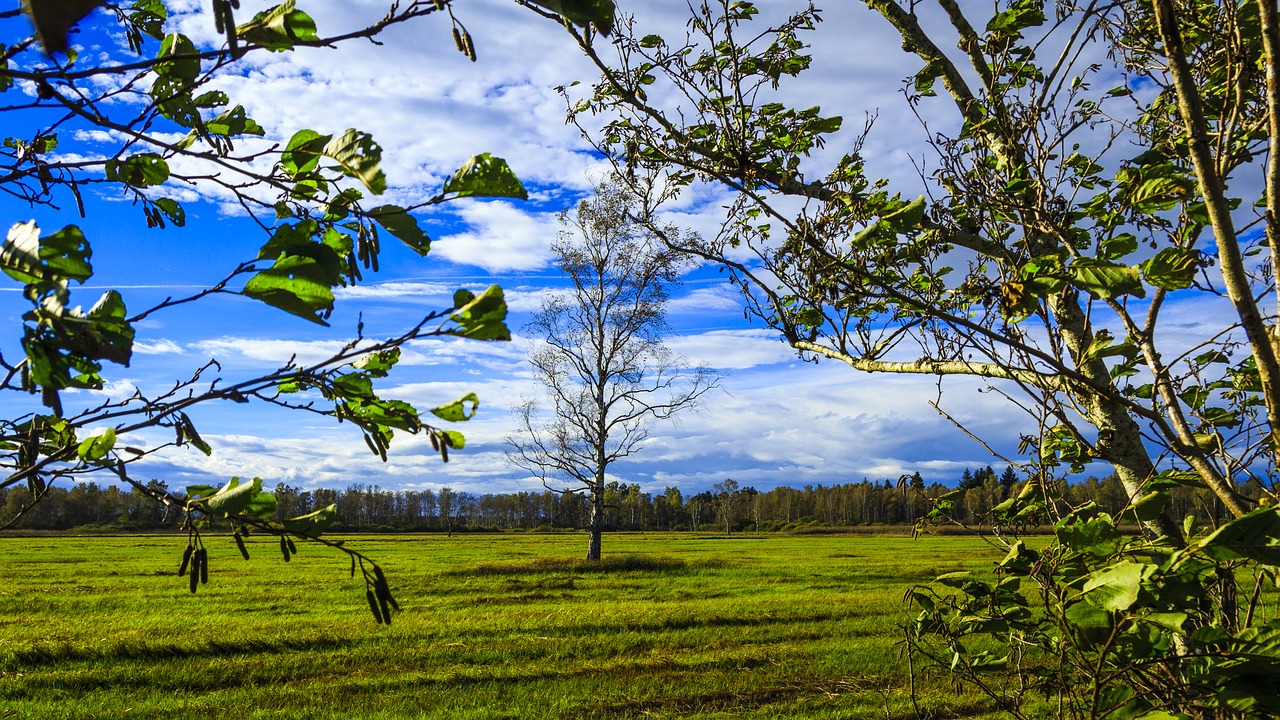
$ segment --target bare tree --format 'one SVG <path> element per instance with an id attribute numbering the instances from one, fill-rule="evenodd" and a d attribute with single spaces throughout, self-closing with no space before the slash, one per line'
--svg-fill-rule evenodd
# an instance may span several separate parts
<path id="1" fill-rule="evenodd" d="M 559 268 L 571 282 L 571 288 L 548 297 L 525 330 L 546 340 L 530 357 L 535 376 L 548 392 L 550 417 L 544 418 L 536 401 L 527 401 L 517 409 L 522 422 L 517 435 L 507 438 L 509 461 L 537 476 L 551 491 L 589 494 L 591 501 L 588 560 L 599 560 L 607 473 L 612 464 L 639 451 L 652 421 L 668 419 L 695 403 L 718 383 L 714 374 L 704 366 L 691 368 L 661 340 L 669 328 L 664 315 L 670 289 L 679 283 L 680 260 L 630 216 L 631 198 L 616 184 L 607 181 L 597 186 L 595 196 L 560 216 L 564 229 L 553 248 Z"/>

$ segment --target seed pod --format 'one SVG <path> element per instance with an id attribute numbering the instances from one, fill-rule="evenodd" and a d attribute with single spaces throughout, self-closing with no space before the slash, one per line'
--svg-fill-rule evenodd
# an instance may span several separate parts
<path id="1" fill-rule="evenodd" d="M 428 434 L 429 438 L 434 451 L 439 452 L 440 448 L 440 443 L 438 438 L 434 432 Z"/>
<path id="2" fill-rule="evenodd" d="M 200 557 L 199 559 L 200 571 L 200 584 L 207 584 L 208 580 L 208 570 L 207 549 L 202 547 L 198 552 Z"/>
<path id="3" fill-rule="evenodd" d="M 381 614 L 382 622 L 387 625 L 391 625 L 391 612 L 385 597 L 379 597 L 379 607 Z"/>
<path id="4" fill-rule="evenodd" d="M 296 545 L 292 539 L 286 536 L 286 540 L 287 546 L 291 554 L 296 555 L 297 553 Z"/>
<path id="5" fill-rule="evenodd" d="M 288 545 L 284 536 L 280 536 L 280 547 L 284 561 L 289 562 L 291 558 Z"/>
<path id="6" fill-rule="evenodd" d="M 246 561 L 250 559 L 250 557 L 240 532 L 235 532 L 233 536 L 237 546 L 242 556 Z"/>
<path id="7" fill-rule="evenodd" d="M 377 623 L 382 624 L 383 620 L 379 605 L 373 591 L 368 589 L 366 592 L 367 601 Z"/>
<path id="8" fill-rule="evenodd" d="M 452 28 L 452 32 L 456 48 L 465 54 L 465 47 L 462 36 L 457 27 Z"/>
<path id="9" fill-rule="evenodd" d="M 442 441 L 440 449 L 442 461 L 446 463 L 448 462 L 448 444 Z"/>
<path id="10" fill-rule="evenodd" d="M 196 593 L 199 582 L 200 571 L 198 567 L 200 563 L 200 558 L 199 553 L 194 553 L 190 567 L 189 578 L 189 589 L 192 594 Z"/>
<path id="11" fill-rule="evenodd" d="M 194 547 L 189 544 L 184 551 L 179 569 L 177 575 L 181 576 L 185 574 L 194 549 Z"/>
<path id="12" fill-rule="evenodd" d="M 395 609 L 399 611 L 400 607 L 390 592 L 388 583 L 380 567 L 375 565 L 374 568 L 375 577 L 374 588 L 377 598 L 384 604 L 388 603 Z"/>

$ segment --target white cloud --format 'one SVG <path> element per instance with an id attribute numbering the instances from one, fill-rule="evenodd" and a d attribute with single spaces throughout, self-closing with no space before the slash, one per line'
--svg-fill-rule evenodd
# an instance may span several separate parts
<path id="1" fill-rule="evenodd" d="M 174 341 L 167 339 L 162 339 L 151 342 L 145 341 L 135 341 L 133 344 L 133 352 L 145 355 L 184 354 L 186 351 Z"/>
<path id="2" fill-rule="evenodd" d="M 780 340 L 774 330 L 718 330 L 692 335 L 683 335 L 666 338 L 665 343 L 670 349 L 685 357 L 693 365 L 703 365 L 722 370 L 741 370 L 764 365 L 772 365 L 797 361 L 796 352 Z"/>
<path id="3" fill-rule="evenodd" d="M 480 267 L 491 272 L 538 269 L 549 265 L 551 260 L 550 248 L 559 229 L 553 213 L 531 214 L 505 201 L 467 202 L 457 212 L 460 218 L 472 230 L 442 237 L 433 244 L 436 253 L 452 262 Z"/>

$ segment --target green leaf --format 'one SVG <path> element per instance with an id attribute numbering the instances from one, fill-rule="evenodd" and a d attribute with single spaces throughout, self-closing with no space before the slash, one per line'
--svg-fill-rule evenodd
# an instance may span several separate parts
<path id="1" fill-rule="evenodd" d="M 338 516 L 336 505 L 330 504 L 312 513 L 283 520 L 282 524 L 289 532 L 310 537 L 318 537 L 336 521 Z"/>
<path id="2" fill-rule="evenodd" d="M 1153 257 L 1141 264 L 1142 273 L 1147 282 L 1158 288 L 1171 291 L 1190 288 L 1200 267 L 1200 252 L 1190 248 L 1165 247 Z"/>
<path id="3" fill-rule="evenodd" d="M 465 436 L 460 432 L 449 430 L 444 431 L 440 431 L 438 437 L 449 447 L 455 449 L 461 449 L 465 447 Z"/>
<path id="4" fill-rule="evenodd" d="M 269 50 L 277 52 L 292 49 L 296 43 L 313 41 L 317 39 L 316 26 L 311 17 L 304 12 L 296 9 L 294 0 L 287 1 L 268 10 L 257 14 L 251 21 L 237 28 L 236 33 L 241 39 L 247 42 L 261 45 Z"/>
<path id="5" fill-rule="evenodd" d="M 116 441 L 116 429 L 108 427 L 102 434 L 91 437 L 83 441 L 78 445 L 77 452 L 80 459 L 90 463 L 102 460 L 113 448 Z"/>
<path id="6" fill-rule="evenodd" d="M 1198 550 L 1212 559 L 1224 561 L 1240 558 L 1246 558 L 1265 565 L 1280 566 L 1280 510 L 1275 507 L 1263 507 L 1229 522 L 1189 547 L 1188 550 Z"/>
<path id="7" fill-rule="evenodd" d="M 391 349 L 366 355 L 352 363 L 353 367 L 363 370 L 368 376 L 380 378 L 386 376 L 399 360 L 401 356 L 401 348 L 391 348 Z"/>
<path id="8" fill-rule="evenodd" d="M 183 85 L 188 85 L 200 75 L 200 60 L 195 46 L 189 38 L 180 34 L 170 34 L 165 37 L 157 54 L 157 63 L 154 68 L 155 73 L 166 80 Z M 168 87 L 168 83 L 163 83 Z"/>
<path id="9" fill-rule="evenodd" d="M 535 4 L 561 15 L 574 24 L 583 27 L 590 25 L 596 28 L 602 35 L 607 36 L 611 34 L 614 24 L 615 6 L 613 0 L 530 0 Z"/>
<path id="10" fill-rule="evenodd" d="M 250 482 L 241 482 L 238 477 L 233 477 L 222 488 L 212 495 L 197 501 L 202 507 L 212 514 L 219 515 L 224 517 L 239 514 L 250 506 L 254 499 L 255 495 L 261 491 L 262 479 L 256 478 Z"/>
<path id="11" fill-rule="evenodd" d="M 1129 294 L 1144 298 L 1145 293 L 1137 267 L 1086 258 L 1079 258 L 1070 266 L 1069 271 L 1076 285 L 1098 298 L 1111 299 Z"/>
<path id="12" fill-rule="evenodd" d="M 404 209 L 394 205 L 383 205 L 368 211 L 367 215 L 421 256 L 427 255 L 430 248 L 431 239 L 419 226 L 415 218 L 408 214 Z"/>
<path id="13" fill-rule="evenodd" d="M 333 138 L 324 147 L 323 154 L 339 163 L 344 174 L 359 179 L 372 194 L 381 195 L 386 189 L 386 179 L 380 168 L 382 149 L 373 139 L 371 135 L 349 128 L 343 134 Z"/>
<path id="14" fill-rule="evenodd" d="M 325 147 L 332 139 L 332 135 L 322 135 L 313 130 L 305 129 L 299 131 L 292 136 L 281 155 L 280 166 L 295 179 L 301 174 L 308 173 L 315 169 L 319 160 L 323 156 Z"/>
<path id="15" fill-rule="evenodd" d="M 198 497 L 207 497 L 212 495 L 217 492 L 217 488 L 207 485 L 194 485 L 186 487 L 186 492 L 188 499 L 195 499 Z"/>
<path id="16" fill-rule="evenodd" d="M 458 169 L 446 183 L 443 189 L 444 194 L 455 193 L 455 197 L 507 197 L 528 200 L 527 192 L 504 159 L 492 157 L 489 153 L 482 153 L 471 158 Z"/>
<path id="17" fill-rule="evenodd" d="M 474 296 L 464 290 L 455 294 L 455 306 L 461 298 L 467 300 L 449 317 L 461 327 L 452 333 L 465 337 L 482 340 L 510 340 L 511 336 L 504 322 L 507 312 L 503 292 L 499 286 L 493 284 L 479 296 Z"/>
<path id="18" fill-rule="evenodd" d="M 108 180 L 121 183 L 138 188 L 144 188 L 162 184 L 170 178 L 170 172 L 167 163 L 162 157 L 153 153 L 142 153 L 120 160 L 111 160 L 106 163 L 105 172 Z"/>
<path id="19" fill-rule="evenodd" d="M 473 417 L 479 406 L 479 397 L 473 392 L 450 403 L 432 409 L 431 412 L 437 417 L 448 422 L 457 422 L 468 421 Z"/>
<path id="20" fill-rule="evenodd" d="M 926 205 L 925 196 L 921 194 L 918 198 L 895 211 L 881 217 L 881 221 L 887 229 L 896 234 L 902 234 L 917 229 L 924 216 Z"/>
<path id="21" fill-rule="evenodd" d="M 1093 644 L 1103 642 L 1111 632 L 1113 620 L 1111 613 L 1088 602 L 1075 602 L 1067 607 L 1064 614 L 1066 620 L 1084 641 Z"/>
<path id="22" fill-rule="evenodd" d="M 205 123 L 205 128 L 210 134 L 229 137 L 244 135 L 264 136 L 265 132 L 261 126 L 248 116 L 243 106 L 238 105 L 233 108 L 222 113 Z"/>
<path id="23" fill-rule="evenodd" d="M 324 326 L 329 325 L 325 320 L 332 311 L 334 298 L 329 280 L 330 274 L 313 258 L 291 255 L 282 255 L 272 267 L 262 270 L 247 282 L 242 292 L 247 296 L 261 301 L 295 315 Z"/>
<path id="24" fill-rule="evenodd" d="M 70 225 L 44 238 L 39 238 L 39 230 L 34 221 L 14 224 L 8 232 L 5 243 L 0 249 L 0 268 L 13 279 L 28 285 L 74 280 L 82 283 L 92 276 L 93 272 L 90 262 L 92 251 L 83 234 L 77 226 Z"/>
<path id="25" fill-rule="evenodd" d="M 122 298 L 117 291 L 111 290 L 104 293 L 86 315 L 88 326 L 74 344 L 69 347 L 90 357 L 106 359 L 119 364 L 127 366 L 131 360 L 133 342 L 135 335 L 135 329 L 126 322 L 127 310 Z"/>
<path id="26" fill-rule="evenodd" d="M 1155 566 L 1133 562 L 1123 562 L 1097 571 L 1089 576 L 1082 590 L 1084 598 L 1098 608 L 1114 612 L 1126 611 L 1136 603 L 1142 582 L 1153 572 Z"/>

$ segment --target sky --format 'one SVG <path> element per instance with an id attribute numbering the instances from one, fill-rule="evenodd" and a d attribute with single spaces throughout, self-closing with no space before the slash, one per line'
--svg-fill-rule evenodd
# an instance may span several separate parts
<path id="1" fill-rule="evenodd" d="M 267 407 L 233 405 L 198 408 L 191 417 L 215 452 L 167 452 L 134 471 L 178 486 L 254 476 L 303 488 L 375 485 L 387 489 L 452 489 L 476 493 L 540 490 L 542 486 L 506 462 L 504 439 L 515 430 L 514 406 L 538 394 L 526 356 L 537 340 L 522 329 L 545 295 L 561 286 L 550 253 L 560 211 L 582 199 L 606 165 L 565 121 L 564 102 L 554 88 L 596 77 L 561 29 L 507 0 L 457 2 L 455 11 L 474 36 L 479 61 L 471 63 L 454 49 L 447 20 L 435 17 L 391 29 L 373 43 L 246 57 L 240 69 L 216 83 L 268 131 L 265 142 L 280 142 L 302 127 L 329 134 L 353 127 L 370 132 L 383 148 L 389 202 L 412 204 L 435 194 L 449 174 L 472 154 L 486 152 L 504 158 L 530 191 L 531 200 L 457 200 L 418 215 L 434 242 L 427 258 L 387 245 L 379 272 L 343 292 L 327 329 L 240 297 L 217 297 L 160 313 L 140 323 L 131 366 L 108 366 L 103 393 L 69 393 L 69 404 L 162 388 L 214 359 L 225 382 L 274 369 L 290 358 L 319 358 L 350 339 L 361 320 L 369 337 L 395 334 L 429 311 L 448 308 L 453 289 L 502 285 L 507 296 L 514 339 L 506 344 L 437 339 L 412 342 L 382 393 L 427 409 L 474 390 L 482 399 L 478 416 L 458 429 L 467 435 L 467 447 L 443 464 L 424 438 L 398 434 L 386 463 L 376 459 L 352 427 Z M 674 423 L 654 424 L 643 452 L 611 469 L 616 479 L 657 493 L 670 484 L 695 493 L 729 477 L 755 489 L 889 479 L 918 471 L 930 482 L 955 483 L 964 469 L 1001 464 L 929 405 L 936 402 L 999 450 L 1010 453 L 1030 424 L 1019 412 L 971 381 L 908 376 L 869 376 L 831 362 L 803 362 L 769 329 L 744 321 L 741 299 L 714 266 L 690 270 L 671 299 L 669 346 L 695 364 L 705 363 L 721 373 L 720 388 Z M 93 244 L 96 276 L 72 298 L 87 307 L 102 289 L 119 288 L 132 311 L 216 282 L 239 261 L 252 258 L 265 237 L 224 195 L 184 186 L 165 190 L 188 205 L 186 228 L 146 229 L 140 210 L 109 191 L 90 190 L 88 219 L 80 222 L 73 213 L 0 201 L 0 216 L 14 223 L 34 218 L 46 232 L 77 221 Z M 845 116 L 846 128 L 813 163 L 844 153 L 867 112 L 879 117 L 865 151 L 871 173 L 891 177 L 909 192 L 920 185 L 913 161 L 927 156 L 924 132 L 901 93 L 902 79 L 919 69 L 884 22 L 854 2 L 829 7 L 813 40 L 814 69 L 786 88 L 787 98 Z M 386 7 L 370 0 L 323 0 L 302 4 L 325 34 L 378 18 Z M 728 197 L 707 191 L 672 209 L 670 220 L 712 236 Z M 645 32 L 680 30 L 687 10 L 683 1 L 622 4 Z M 216 39 L 206 0 L 176 0 L 169 26 L 211 45 Z M 11 335 L 0 340 L 6 358 L 15 352 L 23 302 L 15 283 L 0 284 L 0 318 Z M 75 151 L 90 155 L 102 145 L 92 133 L 80 133 Z M 106 53 L 109 40 L 87 34 L 82 53 Z M 244 0 L 240 18 L 267 5 Z M 161 435 L 145 433 L 131 444 L 161 442 Z M 955 122 L 943 111 L 936 122 Z"/>

